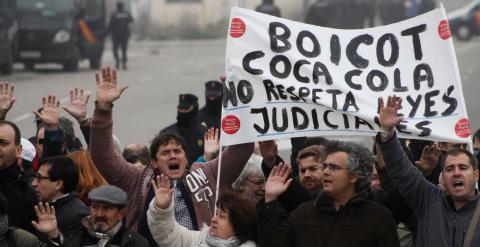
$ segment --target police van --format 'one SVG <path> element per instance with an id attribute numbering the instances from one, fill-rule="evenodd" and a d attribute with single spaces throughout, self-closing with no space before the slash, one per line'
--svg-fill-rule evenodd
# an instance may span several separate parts
<path id="1" fill-rule="evenodd" d="M 101 59 L 104 47 L 104 36 L 106 32 L 106 11 L 105 0 L 17 0 L 17 13 L 19 25 L 19 44 L 16 61 L 23 63 L 26 70 L 33 70 L 35 65 L 41 63 L 60 63 L 65 71 L 74 71 L 78 70 L 80 60 L 84 59 L 88 59 L 90 64 L 90 68 L 97 69 L 101 66 Z"/>
<path id="2" fill-rule="evenodd" d="M 17 46 L 17 37 L 18 26 L 16 17 L 15 6 L 15 0 L 0 0 L 0 73 L 4 75 L 8 75 L 12 73 L 13 69 L 14 57 L 16 52 Z"/>

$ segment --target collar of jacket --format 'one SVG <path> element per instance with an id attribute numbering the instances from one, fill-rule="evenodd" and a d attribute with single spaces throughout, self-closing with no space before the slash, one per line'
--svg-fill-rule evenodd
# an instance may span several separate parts
<path id="1" fill-rule="evenodd" d="M 366 191 L 361 191 L 352 197 L 344 206 L 340 206 L 339 210 L 338 211 L 343 210 L 347 209 L 352 215 L 355 211 L 355 210 L 366 202 L 368 195 Z M 335 209 L 333 200 L 326 193 L 322 191 L 315 200 L 314 203 L 314 207 L 321 211 L 332 212 L 332 213 L 337 212 L 337 210 Z"/>
<path id="2" fill-rule="evenodd" d="M 76 197 L 76 193 L 74 192 L 70 192 L 52 202 L 51 204 L 56 208 L 60 207 L 69 201 L 70 201 Z"/>
<path id="3" fill-rule="evenodd" d="M 21 171 L 18 165 L 16 159 L 15 162 L 11 165 L 1 170 L 0 171 L 0 180 L 4 181 L 8 181 L 11 182 L 17 180 L 21 177 Z"/>
<path id="4" fill-rule="evenodd" d="M 443 199 L 443 202 L 449 206 L 455 212 L 462 212 L 466 211 L 475 210 L 477 203 L 480 203 L 480 194 L 478 190 L 476 188 L 475 190 L 475 196 L 467 201 L 465 205 L 461 208 L 458 210 L 456 210 L 452 199 L 451 196 L 446 193 Z"/>

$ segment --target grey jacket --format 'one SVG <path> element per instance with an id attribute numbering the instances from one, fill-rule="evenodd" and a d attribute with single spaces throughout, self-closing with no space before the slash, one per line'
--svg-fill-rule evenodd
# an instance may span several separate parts
<path id="1" fill-rule="evenodd" d="M 478 202 L 480 197 L 478 191 L 475 197 L 469 201 L 464 207 L 457 211 L 454 207 L 451 197 L 445 192 L 426 180 L 415 166 L 410 161 L 404 152 L 396 136 L 387 142 L 380 144 L 381 149 L 388 172 L 407 202 L 416 214 L 418 221 L 418 228 L 417 247 L 462 247 L 464 239 Z M 472 242 L 471 246 L 480 246 L 480 227 L 477 227 Z"/>

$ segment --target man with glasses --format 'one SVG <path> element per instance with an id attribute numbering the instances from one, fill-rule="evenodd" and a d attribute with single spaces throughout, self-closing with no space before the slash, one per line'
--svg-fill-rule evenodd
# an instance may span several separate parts
<path id="1" fill-rule="evenodd" d="M 265 188 L 265 203 L 258 205 L 259 231 L 260 246 L 318 246 L 318 245 L 343 247 L 358 246 L 388 246 L 392 247 L 399 246 L 395 223 L 389 210 L 378 204 L 367 200 L 367 191 L 370 185 L 370 180 L 374 162 L 370 152 L 360 145 L 347 142 L 332 142 L 326 145 L 325 150 L 327 155 L 325 160 L 320 166 L 323 173 L 323 189 L 316 199 L 305 202 L 292 212 L 289 218 L 284 222 L 280 223 L 277 201 L 278 196 L 286 190 L 292 180 L 289 176 L 291 169 L 289 165 L 281 165 L 274 167 L 267 181 Z"/>
<path id="2" fill-rule="evenodd" d="M 39 168 L 32 182 L 32 187 L 34 188 L 38 201 L 51 204 L 55 207 L 59 230 L 63 233 L 67 233 L 79 229 L 81 226 L 81 219 L 89 214 L 89 209 L 81 200 L 77 198 L 75 191 L 79 178 L 78 172 L 73 162 L 70 158 L 62 156 L 57 156 L 42 160 Z"/>
<path id="3" fill-rule="evenodd" d="M 266 180 L 261 167 L 262 159 L 260 155 L 253 153 L 250 157 L 247 163 L 242 171 L 238 177 L 233 183 L 231 188 L 236 192 L 238 192 L 250 199 L 256 203 L 264 198 L 265 192 L 265 184 Z"/>

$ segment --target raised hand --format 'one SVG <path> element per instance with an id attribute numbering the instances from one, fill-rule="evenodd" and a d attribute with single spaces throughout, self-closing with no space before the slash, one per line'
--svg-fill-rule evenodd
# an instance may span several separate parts
<path id="1" fill-rule="evenodd" d="M 430 175 L 430 173 L 434 170 L 438 163 L 440 155 L 440 151 L 436 146 L 434 143 L 433 145 L 427 146 L 424 147 L 422 153 L 421 157 L 419 161 L 415 161 L 415 163 L 422 173 L 426 176 Z"/>
<path id="2" fill-rule="evenodd" d="M 33 221 L 31 222 L 33 226 L 34 226 L 36 230 L 44 234 L 48 235 L 49 238 L 53 239 L 58 237 L 59 236 L 59 232 L 57 226 L 57 222 L 55 214 L 55 208 L 47 203 L 43 204 L 45 203 L 40 202 L 34 208 L 36 214 L 38 219 L 38 222 Z"/>
<path id="3" fill-rule="evenodd" d="M 398 116 L 398 111 L 401 107 L 402 99 L 393 95 L 394 96 L 390 96 L 389 95 L 385 106 L 383 98 L 379 98 L 380 113 L 379 116 L 380 125 L 383 130 L 387 132 L 392 132 L 397 125 L 403 120 L 403 116 Z"/>
<path id="4" fill-rule="evenodd" d="M 273 201 L 277 199 L 279 195 L 286 191 L 293 179 L 288 178 L 291 172 L 291 166 L 288 164 L 281 163 L 277 166 L 274 166 L 266 182 L 265 187 L 265 202 L 267 203 Z"/>
<path id="5" fill-rule="evenodd" d="M 102 109 L 109 109 L 114 101 L 118 99 L 121 95 L 129 86 L 125 86 L 119 87 L 117 84 L 117 74 L 116 70 L 111 68 L 108 66 L 102 69 L 101 80 L 99 72 L 95 74 L 97 86 L 96 87 L 96 94 L 98 106 Z"/>
<path id="6" fill-rule="evenodd" d="M 219 77 L 220 81 L 223 83 L 225 83 L 226 77 L 227 76 L 223 75 Z"/>
<path id="7" fill-rule="evenodd" d="M 217 155 L 220 148 L 219 135 L 219 131 L 218 127 L 217 129 L 212 127 L 207 130 L 204 135 L 204 159 L 207 161 L 214 159 Z"/>
<path id="8" fill-rule="evenodd" d="M 60 103 L 57 99 L 55 95 L 49 95 L 47 98 L 45 97 L 42 98 L 42 104 L 43 110 L 41 113 L 36 111 L 32 112 L 43 122 L 47 130 L 55 130 L 58 128 L 59 122 L 59 107 Z"/>
<path id="9" fill-rule="evenodd" d="M 265 163 L 268 167 L 272 167 L 275 163 L 275 159 L 278 153 L 278 148 L 276 142 L 273 140 L 269 140 L 267 141 L 260 141 L 259 144 L 259 148 L 261 156 L 262 156 Z"/>
<path id="10" fill-rule="evenodd" d="M 14 84 L 10 84 L 7 82 L 0 82 L 0 117 L 1 119 L 5 119 L 6 115 L 8 112 L 12 107 L 16 99 L 14 93 L 15 86 Z"/>
<path id="11" fill-rule="evenodd" d="M 172 201 L 172 198 L 174 189 L 171 189 L 170 185 L 170 181 L 168 177 L 163 174 L 159 175 L 161 176 L 156 176 L 156 178 L 151 181 L 153 187 L 155 192 L 155 206 L 161 209 L 165 209 L 167 208 L 171 205 Z"/>
<path id="12" fill-rule="evenodd" d="M 67 112 L 79 122 L 80 122 L 84 121 L 87 117 L 87 105 L 90 95 L 85 95 L 84 93 L 84 89 L 75 88 L 75 89 L 70 90 L 70 104 L 65 107 L 61 107 Z"/>

